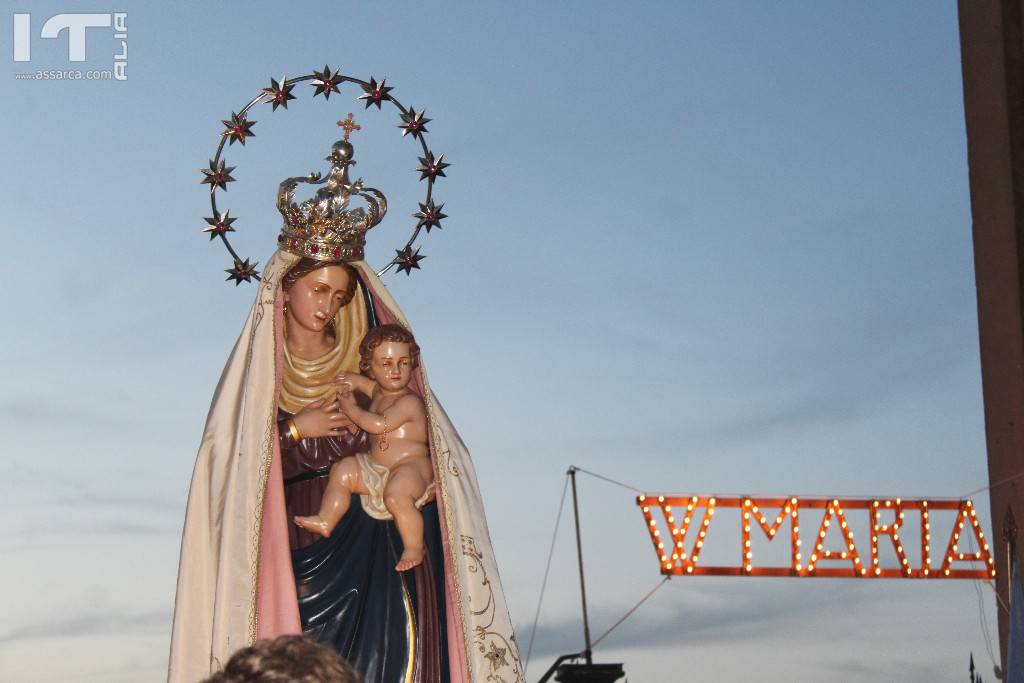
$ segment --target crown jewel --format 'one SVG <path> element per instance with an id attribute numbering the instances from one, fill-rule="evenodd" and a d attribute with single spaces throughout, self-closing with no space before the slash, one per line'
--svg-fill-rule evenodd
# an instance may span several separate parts
<path id="1" fill-rule="evenodd" d="M 348 140 L 351 131 L 360 129 L 351 115 L 337 124 L 345 129 L 344 138 L 334 143 L 326 159 L 332 167 L 325 178 L 318 171 L 305 176 L 288 178 L 280 184 L 277 197 L 277 206 L 284 219 L 284 226 L 278 238 L 278 244 L 283 250 L 319 261 L 353 261 L 364 259 L 365 233 L 381 221 L 387 210 L 387 199 L 378 189 L 364 186 L 361 178 L 352 183 L 348 174 L 349 167 L 355 165 L 353 145 Z M 321 186 L 312 197 L 297 205 L 294 200 L 294 191 L 299 183 Z M 366 206 L 350 207 L 354 200 L 363 202 Z"/>

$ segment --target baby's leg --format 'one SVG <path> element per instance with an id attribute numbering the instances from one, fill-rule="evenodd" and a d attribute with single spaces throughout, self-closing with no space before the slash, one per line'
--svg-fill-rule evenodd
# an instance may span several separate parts
<path id="1" fill-rule="evenodd" d="M 334 464 L 330 472 L 328 485 L 322 498 L 318 516 L 295 516 L 294 523 L 308 531 L 328 537 L 350 506 L 352 493 L 365 493 L 365 489 L 361 481 L 358 462 L 355 457 L 348 457 Z"/>
<path id="2" fill-rule="evenodd" d="M 388 510 L 393 516 L 403 543 L 403 551 L 395 570 L 404 571 L 412 568 L 422 562 L 424 551 L 423 528 L 423 518 L 415 504 L 417 499 L 422 496 L 432 478 L 432 470 L 429 460 L 425 457 L 416 457 L 397 465 L 391 472 L 384 493 L 384 501 Z"/>

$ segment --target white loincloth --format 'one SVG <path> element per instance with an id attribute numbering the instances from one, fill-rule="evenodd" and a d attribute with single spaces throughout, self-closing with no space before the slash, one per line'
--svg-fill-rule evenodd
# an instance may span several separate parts
<path id="1" fill-rule="evenodd" d="M 358 452 L 355 456 L 359 465 L 361 481 L 370 493 L 361 495 L 362 508 L 370 516 L 379 520 L 392 520 L 393 517 L 386 507 L 383 499 L 385 487 L 388 481 L 391 472 L 388 467 L 374 460 L 370 455 Z M 416 502 L 416 508 L 420 509 L 427 501 L 434 482 L 430 481 L 423 494 Z"/>

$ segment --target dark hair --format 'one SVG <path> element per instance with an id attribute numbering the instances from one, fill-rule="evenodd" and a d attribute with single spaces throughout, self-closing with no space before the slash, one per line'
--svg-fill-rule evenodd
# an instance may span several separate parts
<path id="1" fill-rule="evenodd" d="M 290 289 L 298 279 L 319 269 L 334 266 L 340 267 L 347 273 L 349 280 L 345 295 L 339 307 L 343 307 L 350 303 L 355 295 L 358 278 L 355 268 L 344 262 L 325 262 L 303 257 L 286 273 L 281 282 L 282 289 L 286 291 Z"/>
<path id="2" fill-rule="evenodd" d="M 386 324 L 371 329 L 365 336 L 360 345 L 360 370 L 365 372 L 371 367 L 374 350 L 385 341 L 409 344 L 412 366 L 414 368 L 418 367 L 420 349 L 410 331 L 397 324 Z"/>
<path id="3" fill-rule="evenodd" d="M 333 649 L 305 635 L 284 635 L 271 640 L 262 640 L 235 652 L 222 670 L 205 679 L 202 683 L 362 683 L 361 678 L 347 662 Z"/>

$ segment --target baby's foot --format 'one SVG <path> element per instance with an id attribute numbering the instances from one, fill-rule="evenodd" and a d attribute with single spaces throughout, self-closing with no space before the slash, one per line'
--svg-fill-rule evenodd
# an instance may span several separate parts
<path id="1" fill-rule="evenodd" d="M 326 538 L 330 536 L 331 530 L 328 526 L 327 522 L 322 519 L 318 514 L 313 516 L 295 516 L 294 521 L 296 525 L 312 533 L 318 534 Z"/>
<path id="2" fill-rule="evenodd" d="M 395 567 L 397 571 L 406 571 L 422 563 L 424 552 L 423 547 L 415 548 L 406 547 L 404 551 Z"/>

